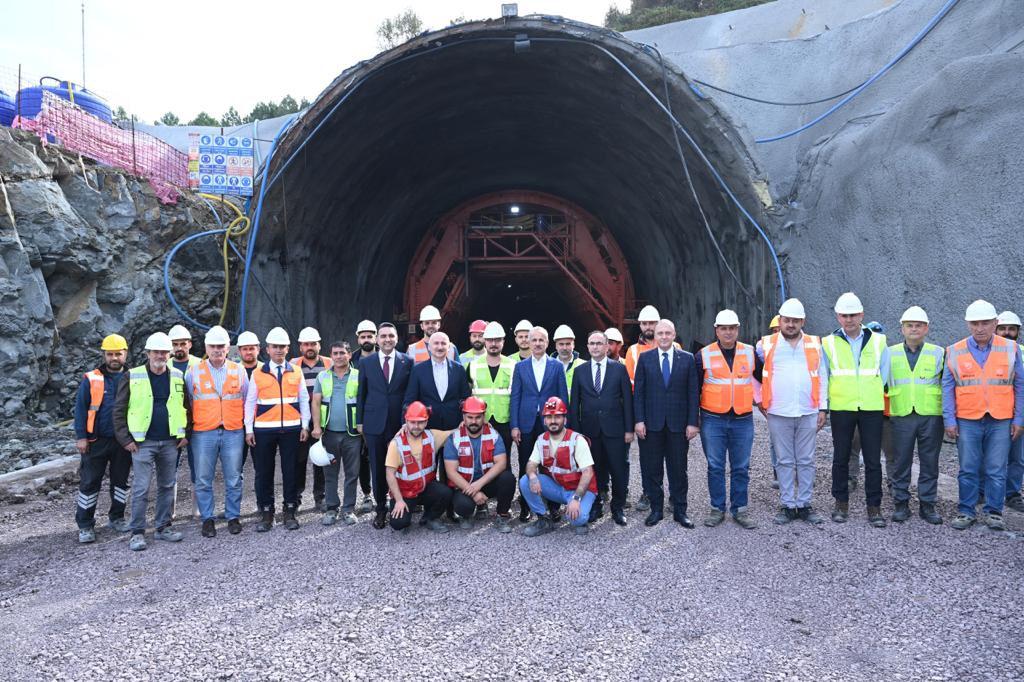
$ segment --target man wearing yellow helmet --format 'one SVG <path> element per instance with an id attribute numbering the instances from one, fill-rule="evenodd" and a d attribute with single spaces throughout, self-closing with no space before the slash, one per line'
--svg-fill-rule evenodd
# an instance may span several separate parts
<path id="1" fill-rule="evenodd" d="M 112 414 L 118 384 L 124 374 L 128 348 L 126 340 L 120 335 L 112 334 L 103 339 L 101 346 L 104 358 L 103 364 L 84 375 L 77 392 L 74 414 L 74 423 L 77 450 L 81 456 L 79 489 L 76 513 L 80 544 L 95 542 L 94 515 L 104 475 L 109 468 L 111 502 L 108 526 L 119 532 L 128 532 L 130 525 L 124 517 L 128 491 L 128 478 L 132 463 L 131 456 L 115 439 Z"/>

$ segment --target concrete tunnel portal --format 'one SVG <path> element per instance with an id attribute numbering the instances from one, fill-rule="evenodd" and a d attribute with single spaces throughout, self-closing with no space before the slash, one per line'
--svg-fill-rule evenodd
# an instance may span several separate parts
<path id="1" fill-rule="evenodd" d="M 710 102 L 696 97 L 675 67 L 661 65 L 655 52 L 609 31 L 556 18 L 530 17 L 465 24 L 422 36 L 342 73 L 280 140 L 270 167 L 253 268 L 275 299 L 249 294 L 247 327 L 261 330 L 282 322 L 290 330 L 316 323 L 325 339 L 348 338 L 361 318 L 396 321 L 402 339 L 415 335 L 419 308 L 430 302 L 445 311 L 444 329 L 463 347 L 469 320 L 498 319 L 509 331 L 521 317 L 552 329 L 563 321 L 576 329 L 578 350 L 587 329 L 618 325 L 631 343 L 637 310 L 647 302 L 675 321 L 683 343 L 711 340 L 714 314 L 723 307 L 737 309 L 752 339 L 765 325 L 778 301 L 778 283 L 767 247 L 684 139 L 682 145 L 694 188 L 688 186 L 669 118 L 621 66 L 597 47 L 611 52 L 663 101 L 667 88 L 673 111 L 747 209 L 764 224 L 756 190 L 757 170 L 738 132 Z M 694 193 L 735 276 L 725 266 L 705 228 Z"/>

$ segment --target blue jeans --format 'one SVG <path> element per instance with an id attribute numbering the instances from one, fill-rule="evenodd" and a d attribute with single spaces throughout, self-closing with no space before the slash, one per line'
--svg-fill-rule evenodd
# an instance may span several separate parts
<path id="1" fill-rule="evenodd" d="M 753 419 L 751 415 L 743 417 L 733 417 L 721 416 L 702 411 L 700 432 L 701 442 L 708 462 L 708 484 L 711 506 L 725 512 L 727 499 L 726 495 L 725 466 L 728 459 L 730 483 L 729 487 L 731 502 L 728 510 L 733 514 L 748 505 L 749 465 L 753 439 Z"/>
<path id="2" fill-rule="evenodd" d="M 1024 479 L 1024 435 L 1015 441 L 1012 441 L 1010 449 L 1006 480 L 1006 496 L 1017 495 L 1021 494 L 1022 486 L 1022 479 Z"/>
<path id="3" fill-rule="evenodd" d="M 959 498 L 958 513 L 974 518 L 980 487 L 979 478 L 984 478 L 985 503 L 983 513 L 1001 514 L 1005 497 L 1007 465 L 1011 447 L 1010 420 L 996 420 L 988 416 L 979 420 L 957 419 L 959 434 L 957 441 L 960 468 L 958 475 Z"/>
<path id="4" fill-rule="evenodd" d="M 190 441 L 192 447 L 196 474 L 195 492 L 199 511 L 203 521 L 213 519 L 215 515 L 213 487 L 217 461 L 220 460 L 225 486 L 225 515 L 228 520 L 239 518 L 242 494 L 242 480 L 241 475 L 244 438 L 244 429 L 226 430 L 219 428 L 211 431 L 193 432 Z"/>
<path id="5" fill-rule="evenodd" d="M 536 494 L 531 491 L 528 477 L 524 474 L 520 480 L 520 492 L 532 511 L 539 516 L 549 513 L 545 499 L 563 505 L 570 502 L 575 491 L 565 489 L 551 477 L 545 474 L 537 474 L 541 485 L 541 494 Z M 588 490 L 580 502 L 580 512 L 577 518 L 571 523 L 575 526 L 582 526 L 588 523 L 591 509 L 597 495 Z"/>

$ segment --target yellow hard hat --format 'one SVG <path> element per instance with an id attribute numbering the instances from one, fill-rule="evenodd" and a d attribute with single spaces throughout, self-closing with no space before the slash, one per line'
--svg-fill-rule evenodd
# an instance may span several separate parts
<path id="1" fill-rule="evenodd" d="M 128 345 L 124 337 L 117 334 L 110 334 L 103 339 L 101 346 L 101 351 L 119 351 L 128 349 Z"/>
<path id="2" fill-rule="evenodd" d="M 777 328 L 780 326 L 780 322 L 779 315 L 775 315 L 772 319 L 769 325 L 769 328 Z"/>

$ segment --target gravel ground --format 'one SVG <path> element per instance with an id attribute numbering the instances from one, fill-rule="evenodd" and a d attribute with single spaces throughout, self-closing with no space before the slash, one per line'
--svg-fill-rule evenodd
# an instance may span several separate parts
<path id="1" fill-rule="evenodd" d="M 301 530 L 255 534 L 250 515 L 240 536 L 230 536 L 221 522 L 217 539 L 203 539 L 196 521 L 184 517 L 175 523 L 187 536 L 178 546 L 153 542 L 145 553 L 130 553 L 126 538 L 103 528 L 96 546 L 78 546 L 73 522 L 74 492 L 0 508 L 0 628 L 5 638 L 0 657 L 5 679 L 503 679 L 508 678 L 603 679 L 1010 680 L 1024 677 L 1019 628 L 1024 517 L 1008 511 L 1009 533 L 995 533 L 979 527 L 958 533 L 948 526 L 956 501 L 947 498 L 939 506 L 948 524 L 934 529 L 918 518 L 880 531 L 867 526 L 859 488 L 846 525 L 771 524 L 778 498 L 770 483 L 766 427 L 759 417 L 752 467 L 751 506 L 761 527 L 747 532 L 730 521 L 712 530 L 699 525 L 707 506 L 706 469 L 698 439 L 690 453 L 690 512 L 699 527 L 690 532 L 669 521 L 647 530 L 641 512 L 629 511 L 624 530 L 605 518 L 583 539 L 565 529 L 536 539 L 497 534 L 488 524 L 438 537 L 417 526 L 408 536 L 373 530 L 365 515 L 355 527 L 321 527 L 318 514 L 303 512 Z M 827 513 L 830 446 L 828 432 L 820 433 L 816 507 Z M 182 469 L 179 514 L 188 509 L 187 473 Z M 944 474 L 955 474 L 955 455 L 948 447 L 943 456 Z M 640 490 L 634 447 L 630 498 Z M 243 512 L 254 510 L 249 468 Z"/>

